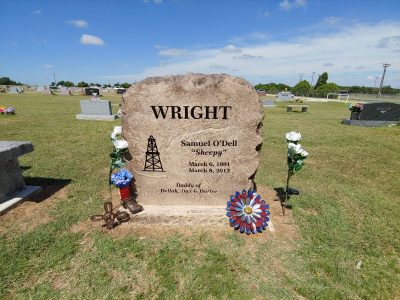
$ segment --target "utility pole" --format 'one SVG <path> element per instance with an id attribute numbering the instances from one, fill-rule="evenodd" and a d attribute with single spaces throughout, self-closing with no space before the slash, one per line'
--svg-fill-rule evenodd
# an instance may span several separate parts
<path id="1" fill-rule="evenodd" d="M 313 72 L 312 73 L 312 78 L 310 86 L 310 89 L 308 93 L 308 96 L 310 96 L 310 92 L 311 92 L 313 85 L 313 83 L 314 75 L 317 73 Z"/>
<path id="2" fill-rule="evenodd" d="M 299 73 L 299 81 L 300 83 L 303 79 L 304 73 Z"/>
<path id="3" fill-rule="evenodd" d="M 56 82 L 57 84 L 55 74 L 53 71 L 54 85 L 55 86 L 56 86 Z"/>
<path id="4" fill-rule="evenodd" d="M 383 86 L 385 74 L 386 72 L 386 68 L 390 66 L 391 65 L 387 63 L 383 63 L 383 67 L 384 69 L 380 84 L 379 90 L 378 93 L 378 98 L 382 97 L 381 96 L 381 91 Z"/>

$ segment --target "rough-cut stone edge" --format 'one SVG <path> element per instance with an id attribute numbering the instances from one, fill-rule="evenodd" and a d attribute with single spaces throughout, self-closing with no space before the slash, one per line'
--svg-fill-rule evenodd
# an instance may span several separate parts
<path id="1" fill-rule="evenodd" d="M 30 152 L 34 151 L 34 147 L 31 142 L 27 141 L 0 141 L 0 161 L 16 159 L 18 157 Z"/>

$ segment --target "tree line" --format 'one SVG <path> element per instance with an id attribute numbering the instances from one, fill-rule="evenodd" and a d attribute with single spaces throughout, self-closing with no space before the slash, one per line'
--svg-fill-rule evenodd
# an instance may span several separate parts
<path id="1" fill-rule="evenodd" d="M 79 87 L 86 87 L 93 86 L 106 88 L 109 87 L 117 87 L 128 88 L 132 85 L 128 83 L 127 82 L 121 83 L 118 82 L 113 84 L 114 85 L 109 84 L 89 83 L 88 83 L 84 81 L 80 81 L 82 82 L 78 82 L 76 86 Z M 61 81 L 56 82 L 58 83 L 51 82 L 50 86 L 57 86 L 72 87 L 76 85 L 73 83 L 74 82 L 61 80 Z"/>
<path id="2" fill-rule="evenodd" d="M 0 77 L 0 85 L 23 85 L 22 83 L 11 80 L 9 77 Z"/>
<path id="3" fill-rule="evenodd" d="M 292 87 L 285 84 L 278 83 L 258 84 L 254 87 L 258 90 L 263 90 L 267 93 L 272 94 L 276 94 L 282 91 L 291 91 L 294 95 L 299 96 L 322 97 L 326 97 L 328 93 L 338 93 L 341 91 L 346 91 L 349 93 L 378 94 L 378 88 L 361 86 L 340 86 L 335 83 L 328 83 L 328 73 L 324 72 L 319 76 L 317 82 L 313 87 L 307 80 L 302 80 Z M 390 86 L 382 86 L 382 94 L 392 95 L 400 93 L 400 89 L 393 88 L 389 85 Z"/>

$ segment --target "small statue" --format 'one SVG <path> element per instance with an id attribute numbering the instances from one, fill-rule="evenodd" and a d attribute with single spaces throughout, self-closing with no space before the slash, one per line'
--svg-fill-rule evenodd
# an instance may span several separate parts
<path id="1" fill-rule="evenodd" d="M 289 206 L 287 202 L 291 195 L 298 195 L 299 193 L 298 189 L 289 188 L 289 180 L 296 172 L 300 171 L 304 164 L 304 160 L 308 157 L 309 153 L 303 149 L 301 145 L 298 143 L 301 139 L 301 135 L 300 132 L 292 131 L 286 134 L 288 150 L 287 158 L 288 170 L 287 182 L 284 202 L 281 203 L 283 212 L 284 215 L 286 205 Z"/>

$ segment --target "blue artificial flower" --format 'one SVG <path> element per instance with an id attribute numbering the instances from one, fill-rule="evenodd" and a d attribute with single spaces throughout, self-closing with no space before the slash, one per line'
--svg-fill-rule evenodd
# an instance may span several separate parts
<path id="1" fill-rule="evenodd" d="M 121 169 L 119 172 L 112 174 L 110 178 L 112 183 L 119 188 L 127 186 L 132 181 L 133 177 L 133 176 L 129 171 L 125 169 Z"/>

